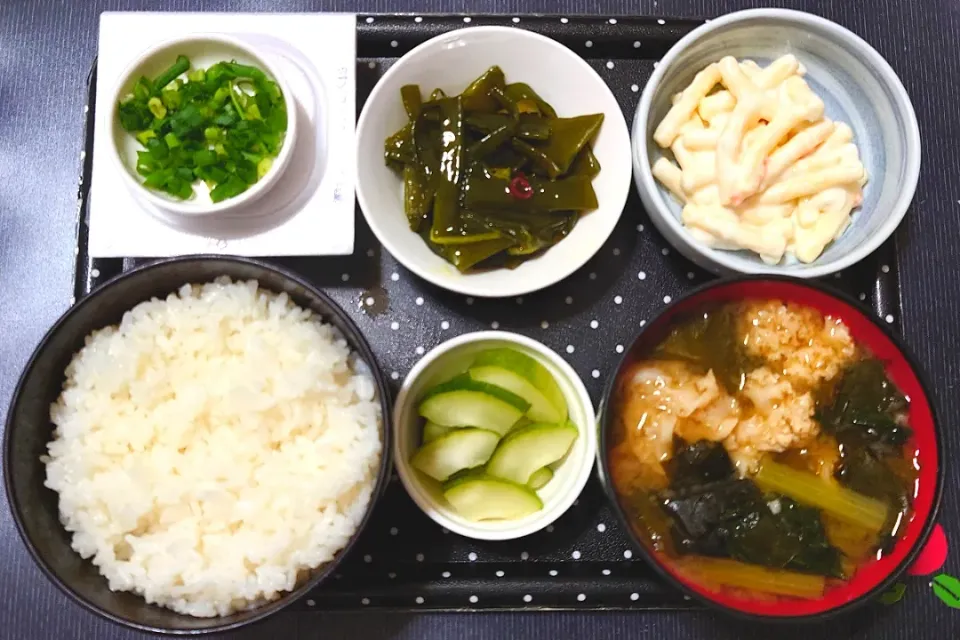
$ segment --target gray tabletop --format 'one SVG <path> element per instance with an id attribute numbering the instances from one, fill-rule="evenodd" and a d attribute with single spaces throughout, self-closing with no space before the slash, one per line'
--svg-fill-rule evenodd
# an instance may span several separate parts
<path id="1" fill-rule="evenodd" d="M 306 0 L 126 0 L 90 0 L 62 4 L 51 0 L 0 0 L 0 331 L 0 426 L 20 370 L 43 333 L 70 304 L 74 258 L 74 229 L 86 74 L 95 55 L 99 12 L 106 10 L 302 11 L 588 13 L 706 17 L 748 7 L 773 5 L 808 10 L 842 23 L 873 44 L 900 75 L 916 106 L 924 143 L 923 169 L 914 204 L 899 232 L 905 338 L 927 370 L 946 435 L 944 457 L 948 462 L 960 449 L 960 437 L 952 429 L 960 412 L 960 273 L 955 265 L 960 256 L 960 164 L 955 147 L 960 135 L 957 35 L 960 31 L 960 6 L 954 0 L 820 0 L 763 3 L 746 0 L 533 0 L 379 0 L 322 2 Z M 285 613 L 234 637 L 337 638 L 609 638 L 740 638 L 767 637 L 772 629 L 732 623 L 705 612 L 647 613 L 576 613 L 401 615 L 335 615 L 319 613 Z M 5 504 L 0 509 L 0 640 L 138 638 L 79 609 L 42 577 L 19 541 Z M 826 638 L 951 638 L 960 633 L 960 613 L 934 599 L 925 578 L 915 578 L 902 603 L 835 621 L 818 628 L 779 628 L 772 631 L 782 638 L 807 637 L 814 633 Z M 948 468 L 942 519 L 949 539 L 960 535 L 957 516 L 960 464 Z M 946 571 L 960 575 L 959 552 L 948 560 Z"/>

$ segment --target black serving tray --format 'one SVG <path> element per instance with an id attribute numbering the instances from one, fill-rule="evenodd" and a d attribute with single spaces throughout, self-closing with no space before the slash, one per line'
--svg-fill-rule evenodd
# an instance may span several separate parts
<path id="1" fill-rule="evenodd" d="M 441 290 L 413 276 L 381 249 L 358 211 L 355 251 L 351 256 L 268 259 L 295 270 L 322 287 L 349 312 L 369 340 L 394 390 L 424 352 L 457 334 L 494 327 L 529 335 L 564 355 L 581 376 L 596 403 L 605 380 L 644 320 L 653 316 L 666 302 L 712 277 L 677 254 L 652 227 L 636 193 L 631 193 L 621 220 L 608 242 L 583 268 L 559 284 L 525 297 L 493 300 L 471 298 Z M 660 579 L 642 560 L 634 557 L 630 541 L 617 524 L 597 479 L 592 480 L 572 508 L 549 528 L 520 540 L 504 542 L 473 541 L 442 529 L 416 508 L 395 475 L 361 538 L 334 578 L 293 606 L 299 609 L 441 611 L 578 609 L 677 609 L 697 606 Z M 659 59 L 700 21 L 635 17 L 481 16 L 358 15 L 357 28 L 357 102 L 359 110 L 374 85 L 397 57 L 435 35 L 464 26 L 503 25 L 533 30 L 558 40 L 585 58 L 609 84 L 630 123 L 643 86 Z M 896 248 L 892 240 L 852 269 L 829 279 L 829 284 L 850 294 L 899 330 L 901 305 Z M 80 184 L 75 294 L 78 299 L 113 276 L 148 260 L 132 258 L 91 260 L 87 250 L 87 199 L 92 162 L 93 100 L 97 68 L 90 75 L 89 107 L 84 110 L 86 121 L 83 171 Z M 362 301 L 372 295 L 386 308 L 380 313 L 367 312 Z"/>

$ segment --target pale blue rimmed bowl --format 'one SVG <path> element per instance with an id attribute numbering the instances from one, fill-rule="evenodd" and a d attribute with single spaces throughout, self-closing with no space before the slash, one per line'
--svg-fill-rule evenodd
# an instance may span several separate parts
<path id="1" fill-rule="evenodd" d="M 837 272 L 865 258 L 889 238 L 904 217 L 914 195 L 920 171 L 921 147 L 919 128 L 911 100 L 896 73 L 877 51 L 855 34 L 833 22 L 808 13 L 782 9 L 758 9 L 732 13 L 702 25 L 675 44 L 658 65 L 644 89 L 634 118 L 632 134 L 634 177 L 641 199 L 654 225 L 680 253 L 703 268 L 716 273 L 770 273 L 812 278 Z M 825 102 L 827 117 L 849 123 L 869 177 L 862 206 L 854 212 L 852 225 L 810 265 L 786 260 L 777 265 L 766 265 L 756 255 L 745 251 L 724 251 L 707 247 L 694 240 L 680 221 L 681 207 L 652 176 L 651 165 L 662 154 L 651 134 L 671 106 L 671 96 L 685 88 L 699 70 L 727 55 L 754 60 L 763 66 L 784 54 L 793 53 L 807 69 L 806 81 Z"/>

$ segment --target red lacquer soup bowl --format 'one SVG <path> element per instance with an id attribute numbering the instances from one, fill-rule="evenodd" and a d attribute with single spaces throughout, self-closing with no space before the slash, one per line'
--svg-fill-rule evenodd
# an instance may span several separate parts
<path id="1" fill-rule="evenodd" d="M 940 503 L 944 473 L 940 446 L 941 438 L 926 382 L 914 357 L 882 321 L 865 312 L 854 300 L 817 283 L 775 276 L 759 276 L 715 281 L 674 302 L 641 330 L 605 388 L 600 419 L 600 471 L 605 489 L 620 520 L 647 561 L 666 579 L 693 597 L 716 609 L 744 618 L 768 621 L 818 620 L 848 611 L 875 598 L 893 583 L 899 575 L 913 563 L 934 527 Z M 630 524 L 629 517 L 619 502 L 611 481 L 609 453 L 614 429 L 619 428 L 615 407 L 617 383 L 624 369 L 664 338 L 677 319 L 706 307 L 750 299 L 775 300 L 807 306 L 843 321 L 856 342 L 885 364 L 887 375 L 909 400 L 909 424 L 914 434 L 908 445 L 915 447 L 920 470 L 914 487 L 913 512 L 891 550 L 880 558 L 860 565 L 853 577 L 844 583 L 829 586 L 822 597 L 814 599 L 756 597 L 746 592 L 730 589 L 712 590 L 679 573 L 670 560 L 639 539 Z"/>

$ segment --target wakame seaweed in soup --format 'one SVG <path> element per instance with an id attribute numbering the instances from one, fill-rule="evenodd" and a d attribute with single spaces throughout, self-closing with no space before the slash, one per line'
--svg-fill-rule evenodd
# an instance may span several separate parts
<path id="1" fill-rule="evenodd" d="M 432 250 L 463 272 L 479 268 L 514 267 L 561 241 L 572 231 L 581 214 L 599 206 L 591 183 L 601 167 L 590 146 L 602 123 L 603 113 L 563 118 L 529 86 L 523 83 L 507 83 L 503 71 L 495 65 L 474 81 L 458 96 L 448 96 L 436 88 L 425 101 L 418 85 L 402 86 L 401 98 L 409 122 L 385 141 L 385 162 L 402 175 L 404 186 L 404 209 L 410 229 L 420 235 Z"/>
<path id="2" fill-rule="evenodd" d="M 750 300 L 704 308 L 674 322 L 660 343 L 638 357 L 622 372 L 613 401 L 617 419 L 608 456 L 614 488 L 635 530 L 650 547 L 690 580 L 707 588 L 808 599 L 821 597 L 832 584 L 850 579 L 860 566 L 885 554 L 909 520 L 917 468 L 908 420 L 909 402 L 887 376 L 882 363 L 856 344 L 842 322 L 811 308 L 775 300 Z"/>

